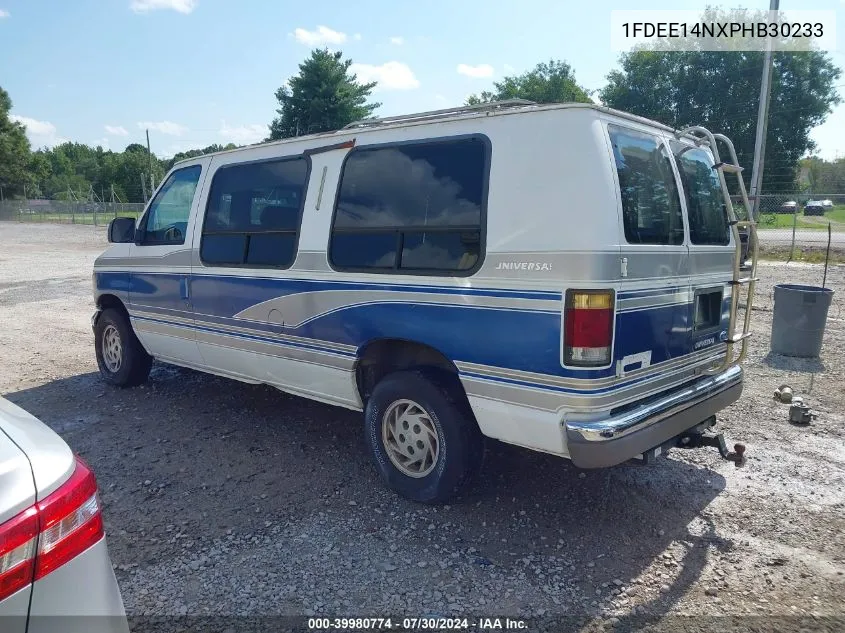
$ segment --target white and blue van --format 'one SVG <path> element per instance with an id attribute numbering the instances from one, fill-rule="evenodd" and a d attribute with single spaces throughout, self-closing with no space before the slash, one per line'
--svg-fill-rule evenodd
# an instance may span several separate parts
<path id="1" fill-rule="evenodd" d="M 146 381 L 153 359 L 251 383 L 264 383 L 293 394 L 364 412 L 366 439 L 386 484 L 408 498 L 424 502 L 445 501 L 481 467 L 484 436 L 568 458 L 579 468 L 607 467 L 635 458 L 647 460 L 669 446 L 725 445 L 722 437 L 706 433 L 718 412 L 740 397 L 750 309 L 737 324 L 740 291 L 753 293 L 756 241 L 750 278 L 740 278 L 739 229 L 754 231 L 753 223 L 736 220 L 724 174 L 740 172 L 731 141 L 697 126 L 681 132 L 629 114 L 586 104 L 541 105 L 512 101 L 407 116 L 363 120 L 338 131 L 272 142 L 190 159 L 174 165 L 139 219 L 118 218 L 109 225 L 110 248 L 96 260 L 94 271 L 96 356 L 104 380 L 121 387 Z M 729 161 L 721 160 L 718 146 L 728 150 Z M 748 209 L 742 178 L 737 185 Z"/>

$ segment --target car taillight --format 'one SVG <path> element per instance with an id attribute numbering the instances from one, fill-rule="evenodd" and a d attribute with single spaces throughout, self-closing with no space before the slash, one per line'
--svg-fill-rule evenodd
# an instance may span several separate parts
<path id="1" fill-rule="evenodd" d="M 600 367 L 610 364 L 612 347 L 614 314 L 614 296 L 612 291 L 604 290 L 578 290 L 572 289 L 567 291 L 564 312 L 564 364 L 569 366 Z"/>
<path id="2" fill-rule="evenodd" d="M 37 504 L 40 532 L 36 557 L 35 580 L 39 579 L 62 565 L 100 540 L 104 533 L 95 477 L 93 473 L 81 459 L 77 457 L 76 469 L 70 479 L 58 489 Z"/>
<path id="3" fill-rule="evenodd" d="M 43 577 L 81 553 L 100 540 L 104 533 L 94 474 L 78 456 L 75 469 L 69 480 L 47 497 L 0 526 L 0 601 L 34 581 Z"/>
<path id="4" fill-rule="evenodd" d="M 32 582 L 34 561 L 38 532 L 37 510 L 33 506 L 0 525 L 0 601 Z"/>

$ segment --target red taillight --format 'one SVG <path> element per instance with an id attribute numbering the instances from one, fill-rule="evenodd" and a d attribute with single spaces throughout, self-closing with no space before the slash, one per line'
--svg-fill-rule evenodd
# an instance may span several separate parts
<path id="1" fill-rule="evenodd" d="M 33 568 L 38 532 L 37 511 L 35 507 L 31 507 L 1 525 L 0 526 L 0 600 L 4 599 L 31 583 L 33 579 Z"/>
<path id="2" fill-rule="evenodd" d="M 37 504 L 40 524 L 40 533 L 36 560 L 35 579 L 37 580 L 65 563 L 97 542 L 104 534 L 95 478 L 93 473 L 81 459 L 77 458 L 76 468 L 70 479 L 53 493 Z"/>
<path id="3" fill-rule="evenodd" d="M 68 481 L 47 497 L 0 526 L 0 600 L 56 569 L 87 549 L 101 539 L 104 533 L 94 474 L 81 459 L 77 458 L 74 472 Z"/>
<path id="4" fill-rule="evenodd" d="M 581 290 L 568 290 L 566 294 L 564 321 L 564 364 L 572 366 L 597 367 L 608 365 L 611 359 L 614 315 L 613 291 Z"/>

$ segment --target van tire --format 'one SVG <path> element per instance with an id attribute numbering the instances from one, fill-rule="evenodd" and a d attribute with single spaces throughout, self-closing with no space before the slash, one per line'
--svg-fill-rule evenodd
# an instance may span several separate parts
<path id="1" fill-rule="evenodd" d="M 421 370 L 405 370 L 389 374 L 376 385 L 365 407 L 365 436 L 377 469 L 388 487 L 409 500 L 425 503 L 442 503 L 456 495 L 481 468 L 484 449 L 483 438 L 464 395 L 456 393 L 434 375 Z M 416 463 L 410 467 L 424 471 L 410 477 L 393 460 L 408 457 L 408 453 L 399 454 L 399 437 L 384 429 L 399 427 L 401 440 L 415 442 L 404 445 L 406 451 L 411 451 L 427 437 L 424 429 L 413 423 L 414 419 L 420 420 L 430 434 L 436 429 L 436 458 L 427 469 Z M 411 425 L 407 427 L 406 421 L 396 422 L 402 418 L 401 411 L 411 414 L 418 413 L 417 417 L 409 417 Z M 418 434 L 405 436 L 401 432 L 401 425 L 406 425 L 408 432 Z M 385 437 L 394 444 L 394 449 L 386 445 Z"/>
<path id="2" fill-rule="evenodd" d="M 144 349 L 134 332 L 125 314 L 114 308 L 106 308 L 99 316 L 94 327 L 96 358 L 100 373 L 104 380 L 113 385 L 123 388 L 136 386 L 145 382 L 149 375 L 153 359 Z M 117 347 L 110 353 L 106 352 L 110 344 Z"/>

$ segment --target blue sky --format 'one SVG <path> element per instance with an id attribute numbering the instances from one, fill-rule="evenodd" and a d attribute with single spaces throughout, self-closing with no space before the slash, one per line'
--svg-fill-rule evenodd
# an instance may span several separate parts
<path id="1" fill-rule="evenodd" d="M 25 123 L 34 146 L 50 145 L 67 139 L 121 150 L 130 142 L 143 142 L 145 127 L 150 128 L 153 151 L 161 156 L 214 143 L 248 143 L 262 139 L 276 108 L 274 93 L 315 45 L 338 49 L 354 60 L 359 77 L 381 81 L 374 99 L 384 103 L 378 114 L 387 115 L 446 107 L 462 103 L 469 94 L 489 88 L 496 79 L 531 68 L 538 62 L 557 57 L 571 63 L 579 83 L 592 90 L 603 86 L 607 72 L 617 66 L 618 54 L 610 48 L 610 11 L 614 9 L 702 9 L 706 2 L 652 0 L 648 3 L 601 0 L 578 4 L 561 0 L 522 0 L 518 2 L 462 0 L 411 2 L 376 0 L 295 2 L 271 0 L 0 0 L 0 84 L 13 97 L 13 114 Z M 845 104 L 813 133 L 824 157 L 845 156 Z M 800 8 L 836 10 L 840 35 L 833 61 L 845 68 L 845 0 L 802 1 Z M 768 8 L 768 0 L 742 3 L 751 8 Z"/>

